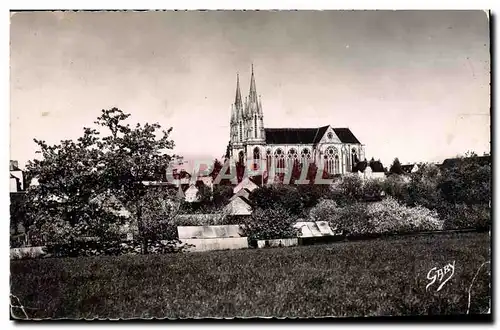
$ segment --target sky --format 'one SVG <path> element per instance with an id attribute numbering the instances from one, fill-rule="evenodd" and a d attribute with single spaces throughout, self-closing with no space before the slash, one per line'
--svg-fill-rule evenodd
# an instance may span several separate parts
<path id="1" fill-rule="evenodd" d="M 227 11 L 151 12 L 22 12 L 11 15 L 10 81 L 11 135 L 10 158 L 18 160 L 21 166 L 35 157 L 36 145 L 32 138 L 45 140 L 50 144 L 80 136 L 84 126 L 90 126 L 103 109 L 117 107 L 130 114 L 132 123 L 158 122 L 165 128 L 173 127 L 174 152 L 189 159 L 220 158 L 225 152 L 228 141 L 231 106 L 235 98 L 236 76 L 239 72 L 243 97 L 248 94 L 252 62 L 255 70 L 257 93 L 261 95 L 265 127 L 348 127 L 365 146 L 366 157 L 380 159 L 388 167 L 396 156 L 403 163 L 427 161 L 436 162 L 471 150 L 479 154 L 490 151 L 490 45 L 488 16 L 482 11 Z"/>

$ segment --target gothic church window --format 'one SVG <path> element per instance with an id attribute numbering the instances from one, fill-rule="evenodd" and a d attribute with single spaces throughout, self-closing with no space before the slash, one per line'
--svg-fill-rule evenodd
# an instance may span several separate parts
<path id="1" fill-rule="evenodd" d="M 279 148 L 275 150 L 274 156 L 276 163 L 277 168 L 284 168 L 285 166 L 285 157 L 284 153 L 282 149 Z"/>
<path id="2" fill-rule="evenodd" d="M 340 165 L 338 151 L 337 149 L 333 147 L 328 147 L 330 148 L 327 148 L 324 154 L 324 167 L 328 174 L 339 174 L 340 172 Z"/>
<path id="3" fill-rule="evenodd" d="M 301 152 L 301 157 L 303 164 L 306 164 L 309 160 L 310 162 L 311 157 L 311 153 L 309 149 L 308 148 L 304 148 Z"/>
<path id="4" fill-rule="evenodd" d="M 253 151 L 254 168 L 252 169 L 256 170 L 259 165 L 260 167 L 259 159 L 260 161 L 260 149 L 257 147 L 255 147 Z"/>
<path id="5" fill-rule="evenodd" d="M 242 123 L 240 121 L 239 126 L 239 133 L 240 141 L 244 140 L 243 139 L 242 127 Z"/>
<path id="6" fill-rule="evenodd" d="M 289 164 L 293 164 L 298 157 L 298 155 L 297 151 L 293 148 L 291 148 L 288 152 L 287 156 L 288 158 Z"/>

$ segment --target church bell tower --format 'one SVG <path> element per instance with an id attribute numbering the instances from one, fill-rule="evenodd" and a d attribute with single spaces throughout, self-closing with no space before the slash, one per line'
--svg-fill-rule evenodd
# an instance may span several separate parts
<path id="1" fill-rule="evenodd" d="M 252 68 L 249 94 L 244 103 L 241 96 L 239 74 L 237 74 L 237 81 L 235 101 L 231 106 L 230 134 L 231 156 L 235 161 L 244 160 L 252 158 L 257 147 L 260 150 L 265 143 L 265 133 L 264 129 L 262 105 L 260 97 L 257 95 L 254 71 L 252 63 Z"/>

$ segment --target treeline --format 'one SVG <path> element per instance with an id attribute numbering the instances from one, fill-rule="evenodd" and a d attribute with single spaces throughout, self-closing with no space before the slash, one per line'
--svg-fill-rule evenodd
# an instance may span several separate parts
<path id="1" fill-rule="evenodd" d="M 457 158 L 451 166 L 439 167 L 433 164 L 423 164 L 417 172 L 409 174 L 391 174 L 385 180 L 375 179 L 363 180 L 356 175 L 349 175 L 337 178 L 331 186 L 317 185 L 276 185 L 263 187 L 252 192 L 249 198 L 255 208 L 253 216 L 247 220 L 247 226 L 255 229 L 251 235 L 255 237 L 281 238 L 294 236 L 289 229 L 299 218 L 308 221 L 328 221 L 331 227 L 349 235 L 388 234 L 447 229 L 464 229 L 489 230 L 491 223 L 491 164 L 479 161 L 478 156 L 473 154 L 466 157 Z"/>

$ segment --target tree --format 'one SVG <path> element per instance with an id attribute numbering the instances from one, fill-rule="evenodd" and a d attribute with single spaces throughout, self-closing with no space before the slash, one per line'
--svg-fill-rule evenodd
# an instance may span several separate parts
<path id="1" fill-rule="evenodd" d="M 293 227 L 297 220 L 296 217 L 287 214 L 286 210 L 280 207 L 265 209 L 257 208 L 253 213 L 251 218 L 246 220 L 242 228 L 246 236 L 251 240 L 264 240 L 271 239 L 290 238 L 297 237 L 298 229 Z"/>
<path id="2" fill-rule="evenodd" d="M 362 200 L 364 196 L 363 187 L 363 183 L 360 177 L 354 173 L 350 175 L 346 175 L 335 181 L 331 186 L 332 194 L 332 198 L 340 205 L 351 204 Z"/>
<path id="3" fill-rule="evenodd" d="M 233 194 L 233 190 L 231 186 L 219 185 L 215 185 L 213 189 L 213 203 L 215 207 L 219 209 L 222 208 L 229 203 L 229 199 L 231 198 Z"/>
<path id="4" fill-rule="evenodd" d="M 94 129 L 84 128 L 84 135 L 75 141 L 69 140 L 62 141 L 60 145 L 49 146 L 43 141 L 34 140 L 40 147 L 44 159 L 30 162 L 27 167 L 30 174 L 38 179 L 39 186 L 27 193 L 33 197 L 31 201 L 38 210 L 45 210 L 51 214 L 39 221 L 41 225 L 50 225 L 53 218 L 59 220 L 70 233 L 65 236 L 73 239 L 82 235 L 102 237 L 116 233 L 116 225 L 123 221 L 123 217 L 116 213 L 120 205 L 107 205 L 94 201 L 113 195 L 120 204 L 130 210 L 138 225 L 139 236 L 143 238 L 141 249 L 143 253 L 148 253 L 147 225 L 143 216 L 147 210 L 147 188 L 144 181 L 161 179 L 162 171 L 168 164 L 172 157 L 165 152 L 173 148 L 174 142 L 168 138 L 172 128 L 164 131 L 158 123 L 132 126 L 124 122 L 131 116 L 116 108 L 104 110 L 94 123 L 105 130 L 101 132 Z"/>
<path id="5" fill-rule="evenodd" d="M 225 160 L 226 160 L 230 159 L 231 153 L 231 142 L 229 141 L 227 145 L 225 154 L 224 156 Z"/>
<path id="6" fill-rule="evenodd" d="M 162 187 L 148 187 L 144 194 L 137 199 L 137 203 L 133 204 L 136 208 L 140 209 L 141 215 L 141 219 L 137 222 L 138 236 L 140 242 L 148 247 L 163 240 L 171 241 L 166 244 L 177 243 L 175 238 L 176 230 L 176 226 L 172 221 L 179 212 L 181 201 L 177 199 L 173 190 L 169 189 L 162 189 Z M 137 212 L 137 209 L 131 210 Z M 147 247 L 144 253 L 147 253 Z"/>
<path id="7" fill-rule="evenodd" d="M 445 168 L 442 172 L 442 179 L 439 186 L 442 196 L 445 200 L 451 203 L 480 204 L 488 204 L 491 200 L 491 182 L 492 178 L 491 171 L 491 164 L 482 162 L 478 156 L 472 153 L 467 157 L 458 158 L 453 165 Z"/>
<path id="8" fill-rule="evenodd" d="M 305 209 L 313 207 L 322 199 L 331 197 L 330 186 L 321 184 L 322 185 L 317 185 L 309 183 L 310 184 L 303 184 L 297 185 L 298 192 L 301 197 L 303 205 Z"/>
<path id="9" fill-rule="evenodd" d="M 214 162 L 212 169 L 212 171 L 210 174 L 210 175 L 214 181 L 219 174 L 223 167 L 223 164 L 217 159 L 215 159 Z"/>
<path id="10" fill-rule="evenodd" d="M 394 174 L 399 174 L 397 175 L 403 174 L 403 172 L 401 164 L 398 158 L 395 158 L 390 168 L 389 173 Z"/>
<path id="11" fill-rule="evenodd" d="M 213 195 L 212 189 L 206 185 L 201 181 L 200 181 L 196 183 L 196 188 L 198 189 L 197 194 L 198 203 L 199 203 L 203 205 L 211 204 L 212 203 Z"/>
<path id="12" fill-rule="evenodd" d="M 130 116 L 115 108 L 110 110 L 103 110 L 101 115 L 95 123 L 102 127 L 108 128 L 112 135 L 102 138 L 98 145 L 103 152 L 103 159 L 105 164 L 104 175 L 107 184 L 113 191 L 121 202 L 134 211 L 134 216 L 138 224 L 139 231 L 146 227 L 143 221 L 144 202 L 143 198 L 146 194 L 146 187 L 143 182 L 158 179 L 159 170 L 171 161 L 171 156 L 165 152 L 173 148 L 174 142 L 168 138 L 172 128 L 163 131 L 158 123 L 151 124 L 147 123 L 143 125 L 137 124 L 133 127 L 122 122 Z M 144 254 L 148 252 L 148 239 L 143 239 L 141 250 Z M 141 238 L 148 236 L 140 234 Z"/>
<path id="13" fill-rule="evenodd" d="M 304 211 L 302 197 L 298 190 L 297 186 L 287 185 L 271 185 L 267 186 L 261 187 L 252 191 L 249 197 L 250 201 L 256 206 L 263 209 L 267 209 L 280 208 L 289 215 L 299 215 Z"/>
<path id="14" fill-rule="evenodd" d="M 107 185 L 104 179 L 104 169 L 106 165 L 102 161 L 103 151 L 96 146 L 98 139 L 98 131 L 88 128 L 84 128 L 83 136 L 76 141 L 64 140 L 59 144 L 50 146 L 44 141 L 33 139 L 40 149 L 38 152 L 42 154 L 42 159 L 28 162 L 27 167 L 28 177 L 37 179 L 39 185 L 33 185 L 26 191 L 26 198 L 29 205 L 28 216 L 35 220 L 32 228 L 41 236 L 45 236 L 49 243 L 64 243 L 73 244 L 82 237 L 95 237 L 103 239 L 115 239 L 117 234 L 112 225 L 123 220 L 113 212 L 113 205 L 107 208 L 101 204 L 93 201 L 107 192 Z"/>

